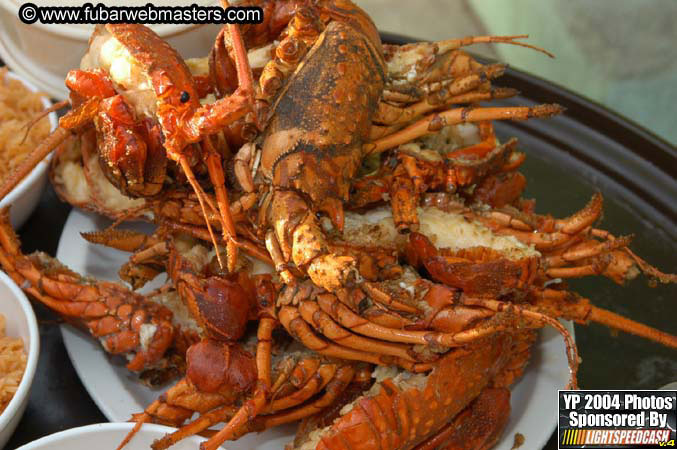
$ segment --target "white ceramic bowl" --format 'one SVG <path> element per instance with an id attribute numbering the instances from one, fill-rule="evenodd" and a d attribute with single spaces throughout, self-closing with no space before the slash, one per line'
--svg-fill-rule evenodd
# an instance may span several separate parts
<path id="1" fill-rule="evenodd" d="M 115 449 L 135 424 L 131 423 L 104 423 L 70 429 L 44 437 L 21 447 L 16 450 L 90 450 L 94 448 L 101 449 Z M 152 424 L 144 424 L 142 428 L 126 446 L 125 450 L 148 450 L 153 441 L 176 429 L 164 426 Z M 194 450 L 199 448 L 199 443 L 206 439 L 194 436 L 185 439 L 172 446 L 172 450 Z"/>
<path id="2" fill-rule="evenodd" d="M 4 198 L 0 202 L 0 209 L 11 204 L 10 217 L 12 226 L 17 229 L 23 224 L 33 211 L 37 205 L 39 201 L 48 177 L 47 173 L 51 157 L 51 153 L 41 162 Z M 10 71 L 7 76 L 20 81 L 31 91 L 38 92 L 39 90 L 36 86 L 24 78 Z M 54 131 L 58 126 L 58 118 L 56 113 L 51 112 L 48 117 L 50 122 L 50 131 Z M 51 101 L 47 98 L 43 98 L 43 104 L 45 108 L 52 106 Z"/>
<path id="3" fill-rule="evenodd" d="M 24 348 L 27 352 L 27 365 L 17 391 L 5 410 L 0 416 L 0 449 L 4 446 L 12 434 L 22 416 L 28 402 L 29 393 L 35 373 L 38 359 L 40 343 L 37 322 L 33 309 L 28 299 L 18 286 L 4 272 L 0 272 L 0 312 L 6 317 L 6 335 L 12 337 L 21 337 L 24 343 Z"/>
<path id="4" fill-rule="evenodd" d="M 27 25 L 18 20 L 17 12 L 22 0 L 0 0 L 0 56 L 9 67 L 55 98 L 61 100 L 65 99 L 68 94 L 64 81 L 67 71 L 80 66 L 80 61 L 86 50 L 89 37 L 93 29 L 93 25 L 69 25 L 59 24 L 47 25 L 39 23 Z M 170 43 L 185 58 L 207 56 L 222 25 L 214 24 L 178 25 L 160 24 L 151 26 L 159 35 Z M 39 5 L 83 5 L 86 1 L 64 0 L 40 0 Z M 183 0 L 155 0 L 153 5 L 184 6 L 188 4 Z M 118 6 L 135 4 L 144 5 L 149 2 L 143 1 L 126 0 L 114 2 Z M 194 0 L 190 3 L 201 5 L 218 5 L 218 0 Z"/>

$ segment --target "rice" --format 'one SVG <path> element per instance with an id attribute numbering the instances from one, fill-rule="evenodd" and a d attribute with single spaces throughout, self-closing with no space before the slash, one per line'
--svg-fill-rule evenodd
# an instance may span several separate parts
<path id="1" fill-rule="evenodd" d="M 23 341 L 19 338 L 13 338 L 5 336 L 5 317 L 0 313 L 0 414 L 4 411 L 17 390 L 26 367 L 26 362 L 27 358 L 24 349 Z"/>
<path id="2" fill-rule="evenodd" d="M 31 127 L 26 140 L 22 143 L 26 130 L 25 125 L 45 109 L 42 102 L 43 94 L 32 92 L 21 82 L 7 76 L 7 68 L 1 68 L 0 73 L 0 181 L 7 177 L 50 132 L 50 125 L 48 117 L 44 117 Z"/>

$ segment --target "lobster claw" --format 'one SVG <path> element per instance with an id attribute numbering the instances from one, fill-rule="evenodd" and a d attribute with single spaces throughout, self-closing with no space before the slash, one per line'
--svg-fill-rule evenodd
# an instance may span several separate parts
<path id="1" fill-rule="evenodd" d="M 336 228 L 341 232 L 343 231 L 344 223 L 344 215 L 343 202 L 338 199 L 334 197 L 326 197 L 321 203 L 318 210 L 324 212 L 330 219 Z"/>

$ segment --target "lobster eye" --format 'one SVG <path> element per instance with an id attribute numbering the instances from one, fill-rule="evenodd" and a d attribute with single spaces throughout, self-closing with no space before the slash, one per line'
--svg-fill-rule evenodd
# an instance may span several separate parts
<path id="1" fill-rule="evenodd" d="M 185 103 L 189 101 L 190 99 L 190 94 L 186 91 L 182 91 L 180 97 L 180 101 L 181 103 Z"/>

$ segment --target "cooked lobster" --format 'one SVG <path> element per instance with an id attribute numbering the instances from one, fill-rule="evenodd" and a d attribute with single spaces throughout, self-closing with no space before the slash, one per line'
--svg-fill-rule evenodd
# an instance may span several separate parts
<path id="1" fill-rule="evenodd" d="M 96 28 L 83 68 L 68 75 L 73 109 L 63 117 L 60 128 L 37 149 L 36 156 L 59 146 L 51 171 L 58 193 L 68 201 L 116 218 L 112 228 L 87 234 L 86 239 L 133 253 L 119 274 L 136 289 L 164 271 L 168 274 L 167 286 L 148 298 L 119 285 L 82 278 L 42 255 L 24 256 L 8 223 L 0 223 L 0 264 L 32 295 L 102 340 L 107 351 L 131 357 L 129 368 L 164 382 L 163 369 L 181 379 L 134 419 L 138 428 L 150 420 L 180 428 L 154 444 L 164 449 L 187 435 L 201 433 L 209 438 L 201 448 L 214 449 L 227 440 L 290 421 L 303 420 L 293 448 L 435 448 L 466 444 L 487 448 L 497 441 L 509 407 L 507 387 L 523 373 L 538 328 L 554 326 L 565 338 L 573 388 L 579 357 L 573 339 L 558 320 L 594 321 L 677 348 L 677 338 L 602 309 L 568 290 L 562 279 L 600 274 L 620 283 L 642 272 L 663 282 L 675 282 L 675 276 L 657 271 L 628 249 L 629 237 L 616 237 L 595 227 L 603 208 L 600 194 L 579 212 L 563 220 L 533 213 L 534 203 L 521 198 L 526 179 L 517 171 L 524 159 L 513 140 L 499 143 L 490 120 L 547 117 L 561 112 L 559 105 L 501 108 L 479 107 L 478 102 L 515 95 L 515 90 L 492 87 L 491 81 L 503 73 L 503 64 L 481 65 L 460 49 L 475 42 L 500 42 L 534 48 L 517 40 L 523 36 L 480 37 L 398 46 L 383 45 L 371 19 L 349 0 L 255 0 L 268 14 L 262 24 L 224 27 L 207 58 L 208 70 L 194 74 L 176 52 L 145 26 L 111 25 Z M 131 61 L 141 77 L 123 81 L 105 55 L 110 46 Z M 148 236 L 115 228 L 130 217 L 154 221 L 159 227 Z M 272 275 L 252 275 L 252 258 L 273 264 Z M 191 317 L 190 333 L 168 306 L 174 303 Z"/>

